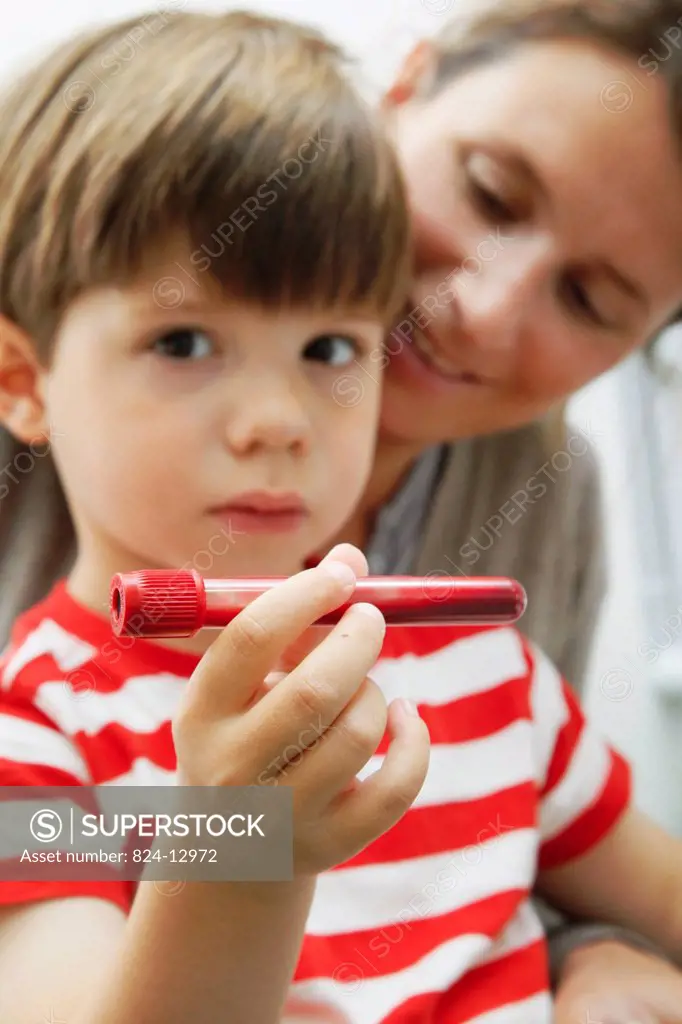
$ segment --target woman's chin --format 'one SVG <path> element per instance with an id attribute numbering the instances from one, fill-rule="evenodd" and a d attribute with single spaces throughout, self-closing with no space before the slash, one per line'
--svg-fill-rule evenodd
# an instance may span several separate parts
<path id="1" fill-rule="evenodd" d="M 392 359 L 384 376 L 379 436 L 382 441 L 405 445 L 426 446 L 513 430 L 543 418 L 556 400 L 485 384 L 464 383 L 441 380 L 438 386 L 426 387 L 421 365 L 412 352 Z M 428 373 L 428 384 L 432 386 L 437 375 Z"/>
<path id="2" fill-rule="evenodd" d="M 542 413 L 536 409 L 514 408 L 500 400 L 495 401 L 485 400 L 482 395 L 463 398 L 457 402 L 439 401 L 433 397 L 427 402 L 404 388 L 394 387 L 387 383 L 384 391 L 379 431 L 380 443 L 421 448 L 479 436 L 484 436 L 514 429 L 531 421 Z"/>
<path id="3" fill-rule="evenodd" d="M 379 439 L 385 443 L 426 446 L 441 443 L 462 436 L 462 432 L 471 433 L 468 429 L 470 417 L 461 406 L 455 411 L 451 402 L 439 402 L 432 397 L 427 401 L 405 388 L 386 381 L 384 389 L 379 430 Z"/>

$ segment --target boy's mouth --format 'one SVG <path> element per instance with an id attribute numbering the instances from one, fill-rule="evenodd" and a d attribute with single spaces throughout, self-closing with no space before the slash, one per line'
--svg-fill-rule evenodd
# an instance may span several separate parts
<path id="1" fill-rule="evenodd" d="M 299 529 L 308 518 L 310 513 L 301 496 L 293 492 L 284 493 L 280 492 L 256 491 L 241 494 L 231 499 L 225 504 L 209 510 L 211 514 L 220 518 L 223 522 L 228 521 L 236 533 L 284 533 Z"/>

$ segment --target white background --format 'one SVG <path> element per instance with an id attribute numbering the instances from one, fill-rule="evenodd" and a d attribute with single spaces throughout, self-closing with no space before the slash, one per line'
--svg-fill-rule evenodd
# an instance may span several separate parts
<path id="1" fill-rule="evenodd" d="M 682 602 L 682 591 L 661 596 L 662 579 L 647 547 L 653 539 L 653 512 L 641 502 L 650 498 L 641 468 L 648 455 L 638 423 L 639 411 L 633 406 L 632 387 L 637 385 L 637 368 L 632 363 L 588 388 L 573 401 L 570 415 L 595 438 L 605 476 L 606 508 L 611 576 L 610 592 L 590 676 L 589 707 L 597 722 L 634 761 L 639 801 L 664 824 L 682 834 L 682 754 L 682 698 L 662 700 L 655 680 L 664 658 L 651 667 L 637 650 L 645 642 L 666 646 L 665 620 Z M 198 5 L 169 0 L 165 6 L 222 10 L 239 7 L 297 18 L 321 27 L 363 61 L 366 80 L 377 93 L 416 38 L 436 31 L 455 0 L 277 0 L 231 4 L 214 0 Z M 49 44 L 90 23 L 154 11 L 153 3 L 146 8 L 131 0 L 14 0 L 5 5 L 0 43 L 0 74 L 11 78 L 16 68 Z M 680 473 L 681 416 L 663 462 L 663 478 Z M 663 499 L 654 493 L 653 501 L 659 505 Z M 680 507 L 671 497 L 671 511 Z"/>

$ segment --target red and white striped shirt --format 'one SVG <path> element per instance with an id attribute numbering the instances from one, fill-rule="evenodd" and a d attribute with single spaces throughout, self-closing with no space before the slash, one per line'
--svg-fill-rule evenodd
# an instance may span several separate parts
<path id="1" fill-rule="evenodd" d="M 372 675 L 387 697 L 408 696 L 417 702 L 433 742 L 428 777 L 412 808 L 395 827 L 350 861 L 320 876 L 284 1024 L 312 1024 L 549 1024 L 552 1018 L 543 931 L 530 898 L 538 869 L 562 865 L 591 849 L 611 829 L 629 804 L 632 783 L 626 763 L 590 729 L 568 687 L 547 659 L 513 628 L 445 628 L 389 629 L 381 657 Z M 171 723 L 179 697 L 199 658 L 149 641 L 113 637 L 107 620 L 75 603 L 60 583 L 46 600 L 19 619 L 0 665 L 0 785 L 173 784 L 175 768 Z M 128 909 L 134 896 L 134 882 L 0 882 L 0 904 L 11 904 L 55 896 L 95 895 Z M 362 774 L 374 772 L 386 748 L 383 743 Z"/>

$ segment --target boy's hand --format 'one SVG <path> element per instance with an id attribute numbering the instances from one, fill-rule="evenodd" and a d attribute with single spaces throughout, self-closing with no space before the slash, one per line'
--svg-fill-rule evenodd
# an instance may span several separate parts
<path id="1" fill-rule="evenodd" d="M 187 785 L 246 786 L 260 784 L 286 784 L 294 788 L 294 864 L 296 875 L 314 875 L 348 859 L 394 825 L 409 808 L 421 788 L 428 768 L 429 738 L 425 724 L 402 700 L 388 707 L 380 690 L 367 676 L 381 650 L 386 625 L 377 610 L 365 605 L 353 606 L 322 639 L 319 631 L 305 633 L 316 619 L 344 603 L 353 592 L 358 571 L 367 571 L 362 554 L 346 544 L 333 550 L 316 568 L 299 573 L 256 599 L 225 628 L 203 658 L 191 680 L 173 727 L 180 776 Z M 355 778 L 377 749 L 388 725 L 391 741 L 381 769 L 360 784 Z M 272 687 L 265 680 L 273 670 L 287 665 L 292 670 Z"/>
<path id="2" fill-rule="evenodd" d="M 682 974 L 669 964 L 644 952 L 617 942 L 602 942 L 574 950 L 567 959 L 566 967 L 560 979 L 555 1004 L 555 1024 L 682 1024 Z"/>

